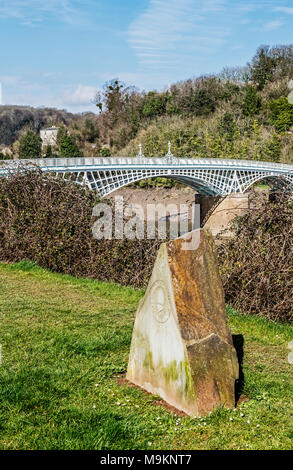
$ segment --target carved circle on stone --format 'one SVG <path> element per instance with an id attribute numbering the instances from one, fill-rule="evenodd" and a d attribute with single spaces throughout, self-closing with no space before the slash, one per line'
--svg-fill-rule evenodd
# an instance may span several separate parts
<path id="1" fill-rule="evenodd" d="M 151 299 L 152 311 L 155 319 L 160 323 L 165 323 L 168 319 L 170 315 L 168 296 L 164 284 L 160 281 L 156 281 L 153 285 L 151 291 Z"/>

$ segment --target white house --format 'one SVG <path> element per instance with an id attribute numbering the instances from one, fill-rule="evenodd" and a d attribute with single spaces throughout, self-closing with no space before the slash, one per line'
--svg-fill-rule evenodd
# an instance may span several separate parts
<path id="1" fill-rule="evenodd" d="M 58 127 L 49 127 L 51 128 L 44 129 L 40 131 L 40 136 L 42 140 L 42 145 L 45 146 L 49 145 L 53 146 L 56 145 L 57 135 L 58 131 Z"/>
<path id="2" fill-rule="evenodd" d="M 0 152 L 6 156 L 8 158 L 12 158 L 13 156 L 13 152 L 11 148 L 9 147 L 1 147 L 0 145 Z"/>

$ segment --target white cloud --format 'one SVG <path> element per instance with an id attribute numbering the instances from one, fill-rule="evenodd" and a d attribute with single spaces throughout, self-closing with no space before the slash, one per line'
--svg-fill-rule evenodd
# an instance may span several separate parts
<path id="1" fill-rule="evenodd" d="M 94 98 L 97 91 L 97 89 L 91 86 L 87 86 L 80 84 L 79 84 L 75 90 L 69 89 L 65 91 L 63 99 L 64 104 L 67 105 L 77 107 L 81 107 L 90 106 L 92 103 Z"/>
<path id="2" fill-rule="evenodd" d="M 18 20 L 23 24 L 30 26 L 35 26 L 47 20 L 50 15 L 59 21 L 74 25 L 81 25 L 89 20 L 81 9 L 81 7 L 88 3 L 88 0 L 81 2 L 73 3 L 73 0 L 0 0 L 0 18 L 13 18 Z"/>
<path id="3" fill-rule="evenodd" d="M 293 7 L 288 7 L 282 6 L 284 7 L 277 7 L 273 10 L 277 11 L 287 14 L 292 14 L 293 16 Z"/>
<path id="4" fill-rule="evenodd" d="M 22 94 L 25 96 L 26 93 L 33 92 L 37 93 L 38 91 L 43 90 L 43 88 L 42 84 L 27 78 L 28 79 L 25 79 L 19 76 L 15 75 L 0 75 L 0 79 L 4 87 L 5 86 L 14 88 L 17 92 L 18 93 Z"/>
<path id="5" fill-rule="evenodd" d="M 130 45 L 137 57 L 142 70 L 164 70 L 167 74 L 170 69 L 186 69 L 186 63 L 190 63 L 194 71 L 207 61 L 207 57 L 211 57 L 224 46 L 232 50 L 235 45 L 232 41 L 232 34 L 238 26 L 243 29 L 247 24 L 251 28 L 258 22 L 252 13 L 261 10 L 269 12 L 276 12 L 275 0 L 241 0 L 237 2 L 229 0 L 149 0 L 147 7 L 129 26 L 128 39 Z M 282 22 L 273 18 L 263 25 L 262 31 L 271 31 L 282 26 Z M 289 13 L 293 12 L 293 8 L 281 7 L 277 10 Z"/>
<path id="6" fill-rule="evenodd" d="M 79 112 L 88 111 L 97 112 L 96 106 L 92 102 L 97 90 L 93 87 L 80 84 L 76 86 L 69 87 L 62 83 L 55 86 L 48 86 L 47 82 L 43 80 L 37 80 L 32 77 L 22 77 L 10 75 L 0 75 L 0 80 L 3 86 L 3 103 L 8 104 L 29 105 L 38 107 L 43 106 L 63 109 L 67 109 L 73 112 Z"/>
<path id="7" fill-rule="evenodd" d="M 226 28 L 209 24 L 207 20 L 207 15 L 217 15 L 225 6 L 226 0 L 180 0 L 150 0 L 148 8 L 129 26 L 128 39 L 131 46 L 135 52 L 141 64 L 145 66 L 157 65 L 170 66 L 178 66 L 182 59 L 197 52 L 209 53 L 215 51 L 218 47 L 224 43 L 228 32 Z"/>
<path id="8" fill-rule="evenodd" d="M 264 24 L 262 30 L 265 31 L 271 31 L 277 29 L 283 25 L 284 24 L 280 21 L 276 20 L 274 21 L 270 21 Z"/>

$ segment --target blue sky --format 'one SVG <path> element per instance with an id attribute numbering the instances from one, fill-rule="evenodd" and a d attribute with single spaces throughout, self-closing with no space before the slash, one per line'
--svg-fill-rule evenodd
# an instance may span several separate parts
<path id="1" fill-rule="evenodd" d="M 0 79 L 3 89 L 2 104 L 27 104 L 35 106 L 52 106 L 76 112 L 96 109 L 91 103 L 96 91 L 109 79 L 118 77 L 130 85 L 135 85 L 141 89 L 161 89 L 174 82 L 207 73 L 218 72 L 225 66 L 243 65 L 253 56 L 259 44 L 293 44 L 293 0 L 131 0 L 0 0 Z"/>

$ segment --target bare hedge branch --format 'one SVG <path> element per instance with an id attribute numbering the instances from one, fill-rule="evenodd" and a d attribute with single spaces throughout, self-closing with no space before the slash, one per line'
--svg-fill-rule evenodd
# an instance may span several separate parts
<path id="1" fill-rule="evenodd" d="M 94 240 L 92 230 L 95 219 L 92 215 L 93 208 L 99 201 L 95 193 L 87 191 L 75 184 L 56 179 L 51 175 L 42 175 L 38 170 L 23 170 L 8 178 L 0 178 L 0 260 L 14 262 L 26 259 L 31 260 L 52 271 L 116 282 L 125 285 L 132 285 L 136 287 L 143 287 L 149 278 L 160 241 L 148 240 Z"/>
<path id="2" fill-rule="evenodd" d="M 235 220 L 232 227 L 235 237 L 218 247 L 219 262 L 225 290 L 227 302 L 244 313 L 263 315 L 273 320 L 293 321 L 293 226 L 292 222 L 293 210 L 292 195 L 281 193 L 277 195 L 277 199 L 273 202 L 268 201 L 266 196 L 256 193 L 254 197 L 257 206 L 246 215 Z"/>

